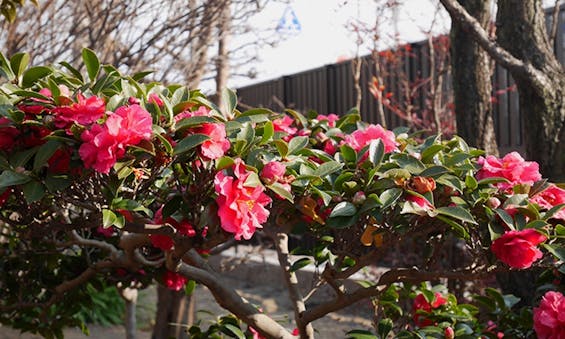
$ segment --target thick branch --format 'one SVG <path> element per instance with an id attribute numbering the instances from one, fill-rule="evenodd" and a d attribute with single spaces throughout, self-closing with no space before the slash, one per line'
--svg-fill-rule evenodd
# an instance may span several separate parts
<path id="1" fill-rule="evenodd" d="M 296 273 L 291 271 L 291 262 L 289 257 L 288 240 L 288 234 L 279 232 L 275 234 L 273 238 L 277 252 L 279 263 L 283 271 L 284 278 L 289 292 L 289 295 L 294 307 L 295 318 L 301 338 L 314 338 L 314 332 L 311 323 L 302 321 L 302 316 L 306 309 L 303 297 L 299 289 Z"/>
<path id="2" fill-rule="evenodd" d="M 179 273 L 208 287 L 219 305 L 228 310 L 249 325 L 268 338 L 272 338 L 291 339 L 295 337 L 275 321 L 266 315 L 259 312 L 257 308 L 244 299 L 233 290 L 226 286 L 216 274 L 182 263 L 178 267 Z"/>
<path id="3" fill-rule="evenodd" d="M 469 32 L 477 41 L 482 48 L 496 61 L 511 72 L 530 78 L 540 89 L 548 82 L 546 75 L 529 63 L 526 63 L 514 56 L 495 42 L 490 39 L 488 33 L 483 29 L 478 21 L 473 17 L 455 0 L 440 0 L 450 15 L 452 19 L 456 21 L 462 26 L 469 30 Z"/>

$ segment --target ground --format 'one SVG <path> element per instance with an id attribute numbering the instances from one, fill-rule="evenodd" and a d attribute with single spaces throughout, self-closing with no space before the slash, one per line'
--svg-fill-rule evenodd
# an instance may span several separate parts
<path id="1" fill-rule="evenodd" d="M 226 273 L 224 284 L 234 287 L 243 297 L 256 305 L 260 305 L 264 312 L 268 314 L 287 328 L 292 329 L 293 312 L 287 297 L 287 293 L 276 267 L 272 261 L 274 257 L 271 253 L 262 251 L 262 253 L 255 252 L 250 255 L 249 248 L 241 248 L 213 261 L 213 265 Z M 316 337 L 326 339 L 337 339 L 344 338 L 347 331 L 353 329 L 371 329 L 371 306 L 369 302 L 363 302 L 341 312 L 330 314 L 324 318 L 314 322 L 314 327 L 317 332 Z M 194 290 L 195 306 L 195 319 L 201 322 L 203 328 L 208 328 L 207 322 L 217 316 L 229 313 L 219 307 L 208 290 L 204 286 L 199 286 Z M 155 307 L 155 292 L 154 287 L 141 292 L 137 311 L 138 319 L 138 339 L 149 339 Z M 103 327 L 95 325 L 90 325 L 90 337 L 85 336 L 77 329 L 69 329 L 65 331 L 65 339 L 103 338 L 108 339 L 120 339 L 125 338 L 125 332 L 122 326 Z M 0 339 L 34 339 L 42 337 L 27 334 L 22 334 L 10 328 L 0 327 Z M 305 286 L 312 282 L 312 270 L 306 269 L 300 277 Z M 322 291 L 313 297 L 312 302 L 317 303 L 330 296 Z"/>

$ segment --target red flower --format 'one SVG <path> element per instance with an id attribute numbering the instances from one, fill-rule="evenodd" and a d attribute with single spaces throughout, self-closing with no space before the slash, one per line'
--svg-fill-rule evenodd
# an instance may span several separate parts
<path id="1" fill-rule="evenodd" d="M 287 134 L 288 135 L 283 138 L 285 141 L 289 141 L 289 139 L 297 133 L 297 128 L 290 126 L 293 124 L 294 120 L 290 117 L 286 115 L 283 118 L 275 119 L 271 122 L 273 122 L 274 130 L 276 132 L 282 132 Z"/>
<path id="2" fill-rule="evenodd" d="M 196 131 L 194 132 L 206 135 L 210 137 L 210 139 L 203 142 L 200 147 L 200 152 L 203 157 L 209 159 L 217 159 L 223 156 L 230 147 L 230 143 L 226 136 L 225 126 L 223 124 L 215 123 L 205 123 L 200 127 L 194 130 Z"/>
<path id="3" fill-rule="evenodd" d="M 52 110 L 56 117 L 55 125 L 59 128 L 64 128 L 73 123 L 76 123 L 82 125 L 88 125 L 100 119 L 105 114 L 105 103 L 103 99 L 96 96 L 92 96 L 86 99 L 80 92 L 77 96 L 77 102 L 73 103 L 69 106 L 63 106 L 57 107 Z"/>
<path id="4" fill-rule="evenodd" d="M 276 161 L 271 161 L 265 165 L 261 171 L 260 175 L 264 182 L 268 184 L 272 184 L 272 183 L 280 181 L 283 177 L 286 171 L 286 167 L 283 163 Z"/>
<path id="5" fill-rule="evenodd" d="M 16 137 L 20 134 L 20 131 L 15 127 L 11 125 L 11 120 L 2 117 L 0 120 L 0 150 L 4 150 L 7 151 L 11 150 L 15 143 L 17 139 Z"/>
<path id="6" fill-rule="evenodd" d="M 435 292 L 434 299 L 431 303 L 427 301 L 425 297 L 422 293 L 418 294 L 414 300 L 413 307 L 413 320 L 417 326 L 422 327 L 429 326 L 433 324 L 431 320 L 427 318 L 425 314 L 422 313 L 422 311 L 429 313 L 434 309 L 436 309 L 443 305 L 447 303 L 447 299 L 444 298 L 439 292 Z"/>
<path id="7" fill-rule="evenodd" d="M 265 187 L 259 183 L 253 183 L 253 180 L 247 181 L 251 176 L 256 174 L 247 170 L 241 159 L 237 159 L 233 167 L 234 176 L 226 175 L 222 170 L 216 174 L 214 182 L 217 195 L 216 202 L 218 206 L 218 215 L 221 220 L 221 227 L 226 231 L 235 234 L 235 239 L 239 241 L 243 235 L 243 239 L 250 239 L 257 228 L 262 228 L 261 224 L 267 221 L 269 213 L 265 206 L 271 203 L 271 198 L 264 193 Z"/>
<path id="8" fill-rule="evenodd" d="M 316 118 L 320 121 L 327 121 L 328 123 L 328 127 L 335 127 L 336 121 L 339 120 L 339 116 L 335 114 L 331 113 L 333 114 L 325 115 L 319 114 Z"/>
<path id="9" fill-rule="evenodd" d="M 397 149 L 397 146 L 395 136 L 393 132 L 385 129 L 380 125 L 378 124 L 376 125 L 370 125 L 363 130 L 356 130 L 351 134 L 345 136 L 344 143 L 348 145 L 358 152 L 363 148 L 368 145 L 369 145 L 372 140 L 378 140 L 380 139 L 384 146 L 385 153 L 389 153 Z"/>
<path id="10" fill-rule="evenodd" d="M 175 291 L 179 291 L 184 287 L 188 280 L 187 278 L 182 275 L 178 273 L 167 270 L 164 274 L 163 277 L 163 282 L 166 287 L 170 289 Z"/>
<path id="11" fill-rule="evenodd" d="M 538 259 L 542 258 L 543 254 L 536 246 L 547 239 L 545 236 L 534 229 L 525 229 L 520 231 L 508 231 L 492 243 L 491 249 L 498 259 L 511 267 L 521 269 L 528 268 Z"/>
<path id="12" fill-rule="evenodd" d="M 12 192 L 12 189 L 10 188 L 6 188 L 0 195 L 0 207 L 2 207 L 6 202 L 9 198 Z"/>
<path id="13" fill-rule="evenodd" d="M 534 329 L 539 339 L 561 339 L 565 338 L 565 298 L 560 292 L 548 291 L 542 299 L 538 307 L 533 309 L 533 313 Z"/>
<path id="14" fill-rule="evenodd" d="M 164 103 L 157 93 L 152 93 L 150 94 L 149 94 L 147 102 L 151 104 L 151 103 L 161 107 L 165 104 Z"/>
<path id="15" fill-rule="evenodd" d="M 477 179 L 481 179 L 493 177 L 502 177 L 508 180 L 510 183 L 497 183 L 496 186 L 503 190 L 511 188 L 517 184 L 526 184 L 531 185 L 542 178 L 539 172 L 539 165 L 535 162 L 526 161 L 516 152 L 512 152 L 499 159 L 494 156 L 480 157 L 478 160 L 478 164 L 483 166 L 477 173 Z"/>
<path id="16" fill-rule="evenodd" d="M 565 203 L 565 190 L 553 184 L 551 184 L 548 188 L 537 194 L 530 200 L 540 206 L 540 207 L 550 209 L 555 206 L 561 204 Z M 565 209 L 561 209 L 553 215 L 553 218 L 565 220 Z"/>
<path id="17" fill-rule="evenodd" d="M 176 229 L 179 234 L 184 235 L 189 237 L 193 237 L 197 234 L 193 226 L 187 221 L 183 219 L 180 222 L 173 218 L 169 217 L 163 222 L 162 210 L 162 206 L 155 214 L 154 219 L 154 224 L 161 224 L 168 223 Z M 164 251 L 171 250 L 174 245 L 174 241 L 170 236 L 159 234 L 150 234 L 149 237 L 151 242 L 154 247 L 159 248 Z"/>

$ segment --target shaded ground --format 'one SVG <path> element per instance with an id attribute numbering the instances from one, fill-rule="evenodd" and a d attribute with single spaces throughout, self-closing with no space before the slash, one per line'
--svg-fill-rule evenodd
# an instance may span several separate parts
<path id="1" fill-rule="evenodd" d="M 286 288 L 282 284 L 280 273 L 272 263 L 272 255 L 254 257 L 248 255 L 242 256 L 241 251 L 211 263 L 218 269 L 225 272 L 226 276 L 223 283 L 236 289 L 243 297 L 262 308 L 263 312 L 269 315 L 291 331 L 294 327 L 293 322 L 293 312 L 287 296 Z M 324 318 L 314 322 L 314 327 L 317 332 L 316 338 L 329 339 L 337 339 L 344 338 L 346 332 L 352 329 L 371 329 L 371 305 L 367 302 L 357 304 L 342 312 L 330 314 Z M 213 297 L 205 287 L 199 285 L 194 293 L 195 300 L 195 320 L 200 323 L 202 328 L 207 328 L 212 320 L 217 316 L 224 315 L 228 313 L 217 305 Z M 138 339 L 147 339 L 151 337 L 151 330 L 153 323 L 156 302 L 155 290 L 151 288 L 140 293 L 137 312 L 138 320 Z M 83 334 L 77 329 L 69 329 L 65 331 L 65 338 L 70 339 L 100 338 L 109 339 L 120 339 L 125 338 L 125 332 L 122 326 L 103 327 L 95 325 L 89 325 L 90 337 Z M 33 339 L 42 337 L 28 334 L 22 334 L 10 328 L 0 327 L 0 339 Z M 322 291 L 312 298 L 311 303 L 315 304 L 325 301 L 330 295 Z M 300 277 L 306 287 L 312 280 L 312 272 L 304 271 Z"/>

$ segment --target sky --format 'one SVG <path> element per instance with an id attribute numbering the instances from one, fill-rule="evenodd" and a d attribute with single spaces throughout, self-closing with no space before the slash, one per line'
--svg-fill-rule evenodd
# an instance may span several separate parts
<path id="1" fill-rule="evenodd" d="M 252 65 L 258 76 L 254 79 L 235 78 L 230 81 L 229 87 L 236 88 L 268 80 L 337 62 L 341 59 L 348 59 L 356 56 L 357 46 L 357 37 L 351 30 L 351 23 L 357 20 L 374 26 L 376 19 L 376 9 L 374 0 L 290 0 L 288 4 L 274 2 L 270 2 L 263 12 L 255 17 L 252 24 L 256 27 L 276 27 L 287 8 L 292 8 L 301 26 L 300 32 L 288 36 L 275 47 L 264 47 L 259 52 L 260 62 Z M 425 39 L 427 31 L 432 27 L 435 34 L 449 32 L 450 21 L 446 12 L 442 10 L 432 26 L 432 22 L 437 12 L 435 0 L 403 0 L 397 14 L 398 22 L 396 28 L 393 23 L 391 10 L 384 16 L 379 16 L 379 20 L 384 23 L 378 26 L 382 36 L 380 49 L 386 48 L 397 29 L 400 42 L 415 42 Z M 368 54 L 372 42 L 365 40 L 359 52 L 360 56 Z"/>

